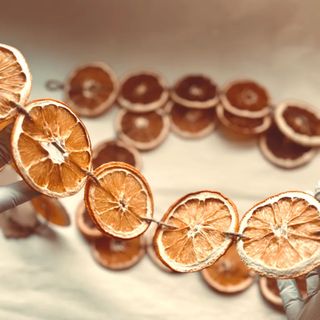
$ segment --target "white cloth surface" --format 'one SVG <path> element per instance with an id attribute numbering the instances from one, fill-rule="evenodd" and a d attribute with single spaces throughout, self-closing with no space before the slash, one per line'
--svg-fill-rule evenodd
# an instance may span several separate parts
<path id="1" fill-rule="evenodd" d="M 247 0 L 239 2 L 223 1 L 141 1 L 39 1 L 1 1 L 0 20 L 0 42 L 15 46 L 21 50 L 29 62 L 33 77 L 32 98 L 50 97 L 62 100 L 62 92 L 47 92 L 43 85 L 47 79 L 64 79 L 76 65 L 98 60 L 108 62 L 120 78 L 130 71 L 145 69 L 159 71 L 171 85 L 179 77 L 191 72 L 204 72 L 220 84 L 243 77 L 256 79 L 268 88 L 275 103 L 287 98 L 297 98 L 318 105 L 320 100 L 319 18 L 320 3 L 316 1 L 263 1 Z M 208 288 L 198 274 L 174 275 L 165 273 L 155 267 L 146 256 L 135 268 L 122 272 L 112 272 L 99 267 L 91 257 L 88 247 L 76 229 L 74 221 L 75 209 L 82 197 L 82 192 L 63 201 L 72 217 L 72 226 L 66 229 L 56 229 L 56 238 L 52 240 L 35 236 L 25 240 L 6 240 L 0 236 L 0 319 L 16 320 L 45 319 L 201 319 L 278 320 L 286 318 L 263 302 L 256 284 L 242 294 L 231 296 L 219 295 Z M 245 212 L 256 202 L 272 194 L 288 190 L 312 190 L 319 177 L 319 154 L 309 166 L 290 171 L 281 170 L 268 163 L 261 155 L 254 140 L 229 139 L 219 130 L 206 138 L 195 141 L 186 141 L 171 134 L 162 146 L 154 151 L 143 154 L 143 171 L 153 190 L 157 218 L 161 216 L 173 201 L 189 192 L 204 189 L 217 190 L 230 197 L 238 206 L 240 213 Z M 84 119 L 94 145 L 99 142 L 114 137 L 113 120 L 116 113 L 116 109 L 96 119 Z M 16 179 L 15 174 L 7 170 L 0 178 L 1 185 Z"/>

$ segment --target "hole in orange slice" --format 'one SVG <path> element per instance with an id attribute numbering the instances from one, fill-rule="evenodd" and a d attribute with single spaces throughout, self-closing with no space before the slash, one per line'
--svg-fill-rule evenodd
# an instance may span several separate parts
<path id="1" fill-rule="evenodd" d="M 241 260 L 236 250 L 236 245 L 232 244 L 225 254 L 218 259 L 214 264 L 209 267 L 202 270 L 201 273 L 202 276 L 209 286 L 218 291 L 222 293 L 237 293 L 245 290 L 253 283 L 254 279 L 254 275 Z"/>
<path id="2" fill-rule="evenodd" d="M 34 189 L 49 196 L 56 197 L 62 197 L 69 196 L 79 191 L 85 182 L 86 178 L 86 172 L 91 169 L 91 146 L 88 134 L 83 124 L 69 108 L 64 104 L 54 100 L 45 99 L 33 101 L 25 107 L 29 114 L 29 117 L 21 114 L 16 119 L 12 132 L 11 144 L 13 159 L 18 170 L 25 181 Z"/>
<path id="3" fill-rule="evenodd" d="M 316 232 L 320 229 L 320 203 L 312 196 L 304 192 L 291 191 L 272 196 L 257 204 L 246 213 L 242 219 L 240 225 L 239 232 L 248 238 L 240 239 L 237 243 L 237 249 L 240 256 L 247 266 L 258 273 L 273 278 L 288 278 L 297 277 L 307 273 L 316 267 L 320 265 L 320 254 L 319 250 L 320 238 Z"/>
<path id="4" fill-rule="evenodd" d="M 95 239 L 92 245 L 92 253 L 95 260 L 101 265 L 106 268 L 113 270 L 122 270 L 127 269 L 132 267 L 140 261 L 145 254 L 143 239 L 142 237 L 138 237 L 133 239 L 126 240 L 118 239 L 111 237 L 104 236 L 103 238 Z"/>
<path id="5" fill-rule="evenodd" d="M 75 113 L 81 116 L 94 117 L 99 115 L 108 110 L 112 105 L 116 99 L 118 91 L 118 82 L 114 73 L 109 66 L 101 62 L 97 62 L 82 66 L 73 71 L 66 83 L 65 92 L 66 102 Z"/>
<path id="6" fill-rule="evenodd" d="M 154 73 L 150 72 L 142 72 L 138 73 L 135 73 L 128 76 L 122 81 L 120 92 L 118 97 L 118 101 L 121 106 L 133 112 L 145 112 L 152 111 L 161 107 L 165 104 L 168 99 L 169 95 L 164 83 L 163 79 L 158 75 Z"/>
<path id="7" fill-rule="evenodd" d="M 85 201 L 88 212 L 99 228 L 105 233 L 115 237 L 126 239 L 135 238 L 147 230 L 149 223 L 143 218 L 152 218 L 153 214 L 153 200 L 151 191 L 147 182 L 140 172 L 130 165 L 120 162 L 110 162 L 95 169 L 94 174 L 99 181 L 99 185 L 88 179 L 85 190 Z"/>
<path id="8" fill-rule="evenodd" d="M 232 239 L 223 233 L 227 231 L 232 232 L 237 232 L 238 222 L 238 214 L 235 205 L 227 198 L 219 193 L 211 191 L 201 191 L 186 195 L 174 203 L 165 214 L 161 221 L 178 228 L 174 229 L 166 229 L 160 226 L 155 233 L 154 244 L 156 252 L 162 262 L 172 269 L 179 272 L 188 272 L 197 271 L 209 266 L 215 262 L 228 248 L 232 244 Z"/>

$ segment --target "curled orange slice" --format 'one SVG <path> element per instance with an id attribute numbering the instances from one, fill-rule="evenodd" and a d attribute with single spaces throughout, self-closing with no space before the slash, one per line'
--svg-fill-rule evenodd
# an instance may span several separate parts
<path id="1" fill-rule="evenodd" d="M 221 256 L 222 256 L 231 244 L 233 240 L 224 233 L 237 231 L 238 225 L 238 215 L 236 207 L 230 200 L 220 193 L 211 191 L 201 191 L 189 194 L 176 201 L 168 210 L 161 221 L 176 228 L 168 228 L 164 226 L 159 226 L 154 237 L 154 244 L 156 252 L 163 263 L 172 269 L 179 272 L 191 272 L 200 270 L 211 265 Z"/>
<path id="2" fill-rule="evenodd" d="M 320 265 L 320 237 L 318 233 L 320 226 L 320 204 L 314 197 L 309 194 L 296 191 L 286 192 L 272 196 L 257 204 L 246 213 L 241 221 L 239 231 L 246 237 L 241 239 L 237 243 L 237 249 L 240 256 L 247 266 L 258 273 L 273 278 L 288 278 L 297 277 L 307 273 L 316 267 Z"/>
<path id="3" fill-rule="evenodd" d="M 124 239 L 128 239 L 136 237 L 146 231 L 150 223 L 149 219 L 153 217 L 153 197 L 148 183 L 139 171 L 130 165 L 120 162 L 111 162 L 98 167 L 94 172 L 97 181 L 88 180 L 85 190 L 85 202 L 88 211 L 93 220 L 102 232 L 112 236 Z"/>
<path id="4" fill-rule="evenodd" d="M 71 110 L 64 104 L 55 100 L 47 99 L 33 101 L 24 107 L 29 115 L 19 114 L 16 120 L 12 132 L 11 140 L 12 154 L 15 165 L 23 179 L 33 188 L 38 191 L 49 196 L 56 197 L 62 197 L 69 196 L 78 192 L 86 181 L 87 173 L 91 168 L 91 145 L 87 131 L 83 124 Z"/>

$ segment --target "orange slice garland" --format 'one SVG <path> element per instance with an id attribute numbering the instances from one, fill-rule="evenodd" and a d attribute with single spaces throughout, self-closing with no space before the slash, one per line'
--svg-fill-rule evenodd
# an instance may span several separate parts
<path id="1" fill-rule="evenodd" d="M 23 179 L 33 188 L 38 191 L 49 196 L 56 197 L 62 197 L 69 196 L 78 192 L 82 187 L 91 168 L 91 145 L 88 134 L 83 124 L 69 108 L 64 104 L 58 101 L 49 99 L 31 101 L 25 108 L 29 115 L 19 114 L 15 122 L 12 132 L 11 140 L 12 154 L 15 165 Z"/>
<path id="2" fill-rule="evenodd" d="M 172 269 L 179 272 L 189 272 L 198 271 L 213 264 L 220 256 L 222 256 L 231 244 L 233 240 L 224 232 L 236 232 L 238 227 L 238 214 L 235 205 L 227 198 L 219 193 L 211 191 L 201 191 L 186 195 L 174 203 L 168 210 L 163 217 L 161 221 L 177 228 L 167 228 L 159 226 L 154 237 L 154 241 L 155 251 L 163 263 Z"/>

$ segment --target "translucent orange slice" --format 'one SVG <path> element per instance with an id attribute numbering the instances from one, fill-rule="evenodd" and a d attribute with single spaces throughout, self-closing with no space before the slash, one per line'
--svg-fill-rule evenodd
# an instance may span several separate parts
<path id="1" fill-rule="evenodd" d="M 64 104 L 54 100 L 45 99 L 33 101 L 25 107 L 30 116 L 20 114 L 16 120 L 12 132 L 11 144 L 13 160 L 22 177 L 31 187 L 40 192 L 49 196 L 56 197 L 63 197 L 72 195 L 79 191 L 85 182 L 87 173 L 91 168 L 91 146 L 88 134 L 83 124 L 69 108 Z"/>
<path id="2" fill-rule="evenodd" d="M 320 203 L 312 196 L 306 193 L 294 191 L 292 192 L 287 192 L 272 196 L 257 204 L 246 213 L 242 219 L 239 230 L 246 238 L 240 239 L 237 243 L 237 249 L 240 256 L 247 266 L 258 273 L 273 278 L 288 278 L 297 277 L 309 272 L 320 264 L 320 237 L 318 233 L 320 226 Z"/>
<path id="3" fill-rule="evenodd" d="M 150 150 L 155 148 L 161 144 L 167 138 L 170 128 L 170 120 L 168 115 L 166 114 L 155 111 L 144 113 L 136 113 L 123 110 L 119 112 L 116 122 L 116 127 L 117 133 L 119 138 L 128 144 L 130 144 L 140 150 Z"/>
<path id="4" fill-rule="evenodd" d="M 169 94 L 163 79 L 155 73 L 147 71 L 143 71 L 128 75 L 122 82 L 120 92 L 118 97 L 118 101 L 120 105 L 124 108 L 133 112 L 147 112 L 155 110 L 163 106 L 166 102 L 168 100 Z"/>
<path id="5" fill-rule="evenodd" d="M 142 237 L 138 237 L 133 239 L 125 240 L 106 236 L 98 239 L 95 239 L 92 245 L 92 253 L 95 260 L 104 267 L 109 269 L 116 270 L 122 270 L 130 268 L 137 264 L 141 260 L 145 254 L 143 239 Z"/>
<path id="6" fill-rule="evenodd" d="M 171 96 L 172 100 L 181 105 L 191 108 L 203 109 L 212 107 L 216 105 L 219 101 L 218 94 L 218 89 L 216 84 L 208 77 L 204 75 L 198 74 L 194 74 L 192 75 L 188 75 L 178 80 L 171 92 Z"/>
<path id="7" fill-rule="evenodd" d="M 170 115 L 171 119 L 171 128 L 173 132 L 180 136 L 184 138 L 198 138 L 203 137 L 211 133 L 215 129 L 216 125 L 216 115 L 215 108 L 202 109 L 185 107 L 176 103 L 173 103 L 171 109 Z"/>
<path id="8" fill-rule="evenodd" d="M 296 101 L 285 101 L 276 107 L 274 114 L 275 121 L 278 127 L 284 135 L 293 141 L 299 144 L 306 146 L 312 147 L 316 146 L 320 146 L 320 111 L 315 107 L 308 104 L 304 102 Z"/>
<path id="9" fill-rule="evenodd" d="M 76 224 L 80 232 L 86 237 L 90 239 L 103 237 L 104 235 L 96 226 L 91 217 L 88 213 L 85 206 L 84 202 L 81 202 L 78 207 L 76 213 Z"/>
<path id="10" fill-rule="evenodd" d="M 283 304 L 278 287 L 277 282 L 277 280 L 272 278 L 260 277 L 259 280 L 259 288 L 262 295 L 264 299 L 278 309 L 284 310 L 283 309 Z M 304 277 L 300 277 L 295 279 L 298 288 L 303 299 L 306 299 L 307 297 L 306 279 Z"/>
<path id="11" fill-rule="evenodd" d="M 13 121 L 13 117 L 16 113 L 15 108 L 9 103 L 12 101 L 24 105 L 29 97 L 31 86 L 31 75 L 27 64 L 22 54 L 16 49 L 7 45 L 0 44 L 0 131 Z"/>
<path id="12" fill-rule="evenodd" d="M 235 205 L 227 198 L 219 193 L 211 191 L 201 191 L 186 195 L 174 203 L 167 211 L 162 219 L 165 223 L 176 227 L 175 229 L 162 226 L 158 227 L 154 239 L 154 244 L 156 252 L 162 262 L 172 269 L 179 272 L 188 272 L 197 271 L 207 267 L 214 263 L 221 256 L 222 256 L 231 244 L 233 240 L 224 232 L 235 232 L 238 227 L 238 214 Z"/>
<path id="13" fill-rule="evenodd" d="M 110 162 L 95 169 L 94 174 L 100 184 L 94 181 L 88 180 L 85 190 L 85 202 L 88 211 L 93 220 L 102 232 L 112 236 L 124 239 L 128 239 L 136 237 L 146 231 L 150 222 L 146 220 L 153 217 L 153 199 L 150 188 L 147 182 L 140 172 L 130 165 L 120 162 Z"/>
<path id="14" fill-rule="evenodd" d="M 53 198 L 42 195 L 32 199 L 32 201 L 31 201 L 35 211 L 39 214 L 50 223 L 60 226 L 69 226 L 71 222 L 70 219 L 68 212 L 58 199 Z"/>
<path id="15" fill-rule="evenodd" d="M 118 93 L 118 82 L 114 73 L 109 66 L 101 62 L 97 62 L 79 67 L 73 71 L 66 82 L 65 91 L 66 102 L 75 113 L 81 116 L 96 117 L 109 109 L 115 101 Z"/>
<path id="16" fill-rule="evenodd" d="M 283 168 L 290 169 L 296 168 L 306 164 L 312 160 L 315 156 L 317 154 L 317 150 L 314 148 L 304 146 L 296 143 L 291 140 L 284 135 L 278 128 L 276 124 L 272 124 L 270 128 L 259 138 L 259 146 L 261 151 L 265 158 L 273 164 Z"/>
<path id="17" fill-rule="evenodd" d="M 218 291 L 224 293 L 237 293 L 246 290 L 254 281 L 254 273 L 249 271 L 247 267 L 242 261 L 237 253 L 235 243 L 226 251 L 226 253 L 217 260 L 214 264 L 209 267 L 202 270 L 201 273 L 202 276 L 209 286 Z"/>
<path id="18" fill-rule="evenodd" d="M 251 80 L 240 80 L 238 81 L 234 81 L 227 85 L 225 87 L 220 95 L 220 100 L 224 108 L 229 112 L 234 115 L 242 117 L 251 118 L 260 118 L 265 116 L 271 112 L 270 103 L 270 98 L 268 93 L 266 89 L 262 86 L 256 82 Z"/>
<path id="19" fill-rule="evenodd" d="M 93 148 L 93 156 L 92 161 L 94 169 L 103 164 L 108 162 L 117 161 L 124 162 L 129 164 L 135 167 L 140 170 L 142 166 L 142 160 L 140 155 L 137 149 L 119 140 L 110 140 L 101 143 Z"/>

